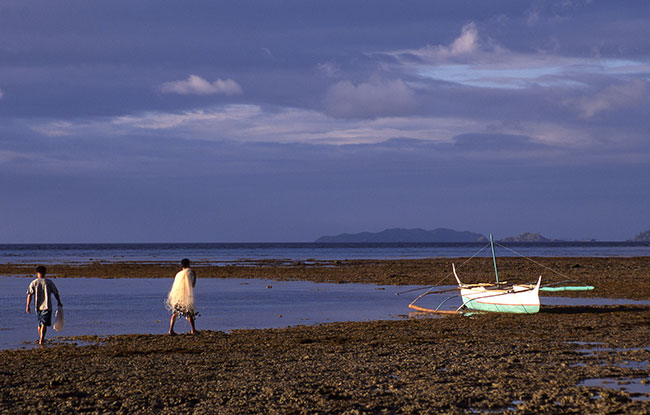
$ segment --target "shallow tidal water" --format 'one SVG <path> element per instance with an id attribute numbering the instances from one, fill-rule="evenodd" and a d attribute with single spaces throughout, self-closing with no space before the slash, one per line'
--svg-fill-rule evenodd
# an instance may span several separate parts
<path id="1" fill-rule="evenodd" d="M 198 330 L 230 331 L 236 329 L 277 328 L 304 324 L 308 325 L 331 322 L 384 320 L 409 317 L 408 304 L 418 295 L 418 291 L 398 296 L 394 294 L 418 287 L 408 286 L 382 286 L 370 284 L 353 284 L 317 283 L 302 281 L 277 281 L 254 279 L 199 279 L 195 290 L 197 311 L 201 312 L 196 324 Z M 129 279 L 53 278 L 60 292 L 65 312 L 65 325 L 62 332 L 56 332 L 50 327 L 47 334 L 48 339 L 63 336 L 132 334 L 162 334 L 167 332 L 170 315 L 163 303 L 174 279 Z M 35 346 L 37 321 L 35 314 L 25 314 L 26 290 L 32 278 L 0 276 L 0 350 Z M 624 300 L 582 298 L 541 297 L 542 305 L 597 305 L 650 303 Z M 420 304 L 434 308 L 450 295 L 429 295 Z M 184 319 L 178 319 L 175 330 L 180 333 L 189 331 L 189 323 Z M 446 310 L 460 306 L 460 299 L 455 298 L 444 304 Z"/>
<path id="2" fill-rule="evenodd" d="M 254 328 L 276 328 L 302 324 L 314 324 L 339 321 L 359 321 L 397 318 L 408 314 L 408 298 L 395 296 L 403 287 L 360 284 L 326 284 L 301 281 L 276 281 L 253 279 L 199 279 L 196 288 L 196 307 L 200 314 L 196 321 L 197 328 L 223 331 Z M 88 278 L 54 279 L 64 304 L 65 324 L 62 332 L 56 332 L 50 327 L 47 334 L 48 339 L 59 336 L 131 334 L 136 333 L 160 334 L 168 332 L 170 313 L 165 309 L 164 301 L 174 279 L 92 279 Z M 26 290 L 31 278 L 11 277 L 0 277 L 0 349 L 30 347 L 22 341 L 33 342 L 37 337 L 37 322 L 35 314 L 25 314 Z M 189 322 L 179 318 L 174 329 L 180 333 L 189 331 Z"/>

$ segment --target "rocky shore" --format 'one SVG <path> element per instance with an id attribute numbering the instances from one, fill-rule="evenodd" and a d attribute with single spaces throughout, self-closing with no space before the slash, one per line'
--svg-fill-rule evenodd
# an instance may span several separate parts
<path id="1" fill-rule="evenodd" d="M 0 351 L 0 413 L 221 413 L 318 414 L 524 413 L 568 414 L 583 413 L 650 414 L 650 394 L 590 386 L 589 379 L 607 378 L 623 386 L 625 382 L 647 386 L 650 373 L 650 306 L 607 306 L 603 307 L 545 307 L 536 315 L 483 314 L 469 317 L 413 318 L 406 320 L 332 324 L 261 330 L 241 330 L 228 333 L 204 331 L 194 336 L 140 335 L 69 338 L 40 349 Z M 283 261 L 233 264 L 222 268 L 195 264 L 199 277 L 289 279 L 337 282 L 362 282 L 408 284 L 432 284 L 445 277 L 452 261 L 445 259 L 402 261 L 357 261 L 292 263 Z M 597 286 L 591 296 L 650 300 L 650 258 L 536 258 L 543 266 L 557 269 L 562 275 L 548 273 L 548 281 L 572 279 Z M 170 277 L 177 268 L 175 264 L 93 264 L 52 266 L 48 268 L 59 277 Z M 499 260 L 502 280 L 525 274 L 527 281 L 540 274 L 521 259 Z M 474 260 L 459 269 L 467 280 L 492 278 L 489 260 Z M 32 267 L 1 265 L 0 274 L 32 274 Z"/>

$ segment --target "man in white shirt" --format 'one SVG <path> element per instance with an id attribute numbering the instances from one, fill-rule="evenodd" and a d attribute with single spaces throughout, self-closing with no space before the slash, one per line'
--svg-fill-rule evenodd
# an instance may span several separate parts
<path id="1" fill-rule="evenodd" d="M 44 343 L 45 335 L 47 331 L 47 327 L 51 325 L 53 306 L 52 308 L 51 294 L 54 294 L 59 306 L 62 307 L 62 303 L 59 294 L 58 290 L 53 281 L 46 278 L 46 268 L 43 266 L 38 266 L 36 270 L 37 278 L 32 281 L 29 286 L 27 292 L 27 297 L 26 312 L 31 314 L 30 305 L 34 296 L 34 304 L 38 319 L 39 346 Z"/>

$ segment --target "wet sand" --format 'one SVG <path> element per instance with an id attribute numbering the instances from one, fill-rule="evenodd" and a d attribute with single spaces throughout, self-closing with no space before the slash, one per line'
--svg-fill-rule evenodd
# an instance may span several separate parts
<path id="1" fill-rule="evenodd" d="M 1 413 L 104 413 L 270 413 L 281 414 L 326 413 L 372 414 L 391 413 L 597 413 L 650 414 L 650 400 L 627 392 L 579 385 L 582 380 L 596 378 L 635 379 L 647 386 L 650 369 L 650 306 L 608 306 L 604 307 L 545 307 L 536 315 L 483 314 L 470 317 L 414 318 L 408 320 L 332 324 L 261 330 L 242 330 L 229 333 L 204 331 L 195 336 L 133 335 L 103 338 L 87 337 L 68 339 L 80 345 L 51 344 L 43 349 L 0 351 L 0 408 Z M 216 267 L 194 266 L 200 277 L 231 277 L 410 284 L 430 284 L 446 276 L 449 259 L 403 261 L 348 261 L 310 264 L 273 262 Z M 644 258 L 543 258 L 538 260 L 577 280 L 598 286 L 591 296 L 650 300 L 650 259 Z M 48 266 L 57 276 L 112 277 L 170 277 L 177 266 L 149 264 L 94 264 L 88 267 Z M 500 259 L 500 279 L 513 279 L 515 274 L 536 276 L 523 260 Z M 470 283 L 472 274 L 490 280 L 491 261 L 474 260 L 458 272 Z M 1 266 L 0 274 L 21 274 L 20 267 Z M 564 276 L 549 276 L 548 280 L 561 281 Z M 593 354 L 580 350 L 595 347 Z"/>

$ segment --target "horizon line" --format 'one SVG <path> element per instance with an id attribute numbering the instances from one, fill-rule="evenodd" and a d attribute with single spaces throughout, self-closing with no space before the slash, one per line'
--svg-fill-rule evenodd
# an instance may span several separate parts
<path id="1" fill-rule="evenodd" d="M 384 241 L 366 241 L 334 242 L 300 241 L 248 241 L 244 242 L 228 241 L 224 242 L 210 241 L 191 241 L 193 242 L 168 241 L 160 242 L 125 241 L 121 242 L 0 242 L 0 246 L 5 245 L 103 245 L 134 244 L 235 244 L 393 244 L 397 243 L 430 244 L 442 243 L 465 244 L 480 244 L 485 241 Z M 579 239 L 572 240 L 568 239 L 556 239 L 544 241 L 506 241 L 503 239 L 495 239 L 495 241 L 500 242 L 523 244 L 564 243 L 647 243 L 647 241 L 637 241 L 632 239 L 620 240 Z"/>

